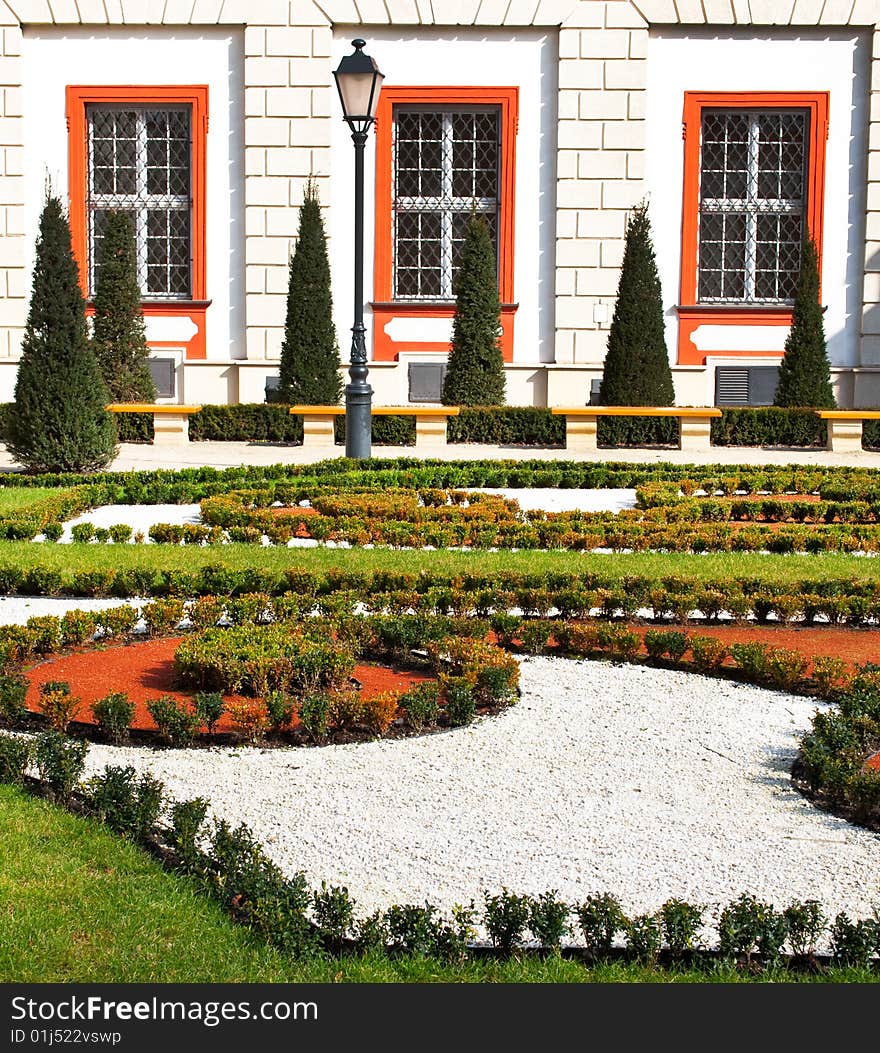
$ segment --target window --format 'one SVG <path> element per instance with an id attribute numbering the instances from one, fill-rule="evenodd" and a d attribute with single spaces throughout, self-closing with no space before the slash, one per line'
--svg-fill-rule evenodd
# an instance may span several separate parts
<path id="1" fill-rule="evenodd" d="M 86 106 L 87 144 L 87 216 L 90 295 L 94 295 L 105 220 L 108 210 L 123 210 L 131 214 L 136 238 L 139 283 L 143 299 L 192 299 L 191 242 L 191 108 L 187 106 L 160 108 L 95 104 Z"/>
<path id="2" fill-rule="evenodd" d="M 793 301 L 797 285 L 804 232 L 809 114 L 805 111 L 781 111 L 703 110 L 701 124 L 700 203 L 698 265 L 698 298 L 700 302 L 739 303 L 784 303 Z"/>
<path id="3" fill-rule="evenodd" d="M 394 112 L 394 299 L 449 300 L 454 299 L 459 257 L 467 223 L 473 210 L 485 217 L 497 246 L 497 223 L 499 200 L 499 109 L 433 111 L 397 106 Z"/>
<path id="4" fill-rule="evenodd" d="M 778 359 L 782 353 L 779 333 L 791 325 L 792 307 L 800 269 L 803 238 L 808 232 L 816 244 L 821 270 L 826 142 L 828 129 L 829 94 L 825 92 L 685 92 L 683 113 L 684 171 L 682 206 L 682 243 L 678 317 L 678 364 L 705 365 L 708 356 L 764 355 Z"/>
<path id="5" fill-rule="evenodd" d="M 436 355 L 449 351 L 448 331 L 453 316 L 457 263 L 468 219 L 474 209 L 485 217 L 495 242 L 502 329 L 501 346 L 505 360 L 512 360 L 515 311 L 513 273 L 516 138 L 518 115 L 517 87 L 396 87 L 385 87 L 380 95 L 376 126 L 376 178 L 375 255 L 373 301 L 373 359 L 394 361 L 401 350 L 415 350 Z"/>

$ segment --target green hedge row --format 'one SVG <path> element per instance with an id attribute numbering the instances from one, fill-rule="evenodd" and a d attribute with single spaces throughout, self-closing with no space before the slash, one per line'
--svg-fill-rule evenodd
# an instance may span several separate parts
<path id="1" fill-rule="evenodd" d="M 753 408 L 726 407 L 711 426 L 711 443 L 720 446 L 746 446 L 825 447 L 827 426 L 809 409 Z M 464 408 L 459 416 L 448 421 L 449 442 L 520 446 L 565 447 L 565 418 L 552 415 L 550 409 L 531 407 Z M 242 404 L 234 405 L 207 405 L 190 420 L 190 438 L 195 441 L 260 441 L 298 444 L 302 442 L 302 417 L 289 415 L 287 406 L 275 404 Z M 678 423 L 675 418 L 636 417 L 599 420 L 598 439 L 600 446 L 677 445 Z M 371 434 L 375 445 L 414 445 L 415 424 L 412 416 L 374 417 Z M 152 438 L 152 418 L 150 414 L 124 414 L 117 419 L 119 438 L 121 442 L 149 442 Z M 880 448 L 880 422 L 865 422 L 865 448 Z M 336 443 L 345 443 L 345 417 L 338 417 L 335 424 Z M 0 429 L 2 433 L 4 407 L 0 407 Z"/>

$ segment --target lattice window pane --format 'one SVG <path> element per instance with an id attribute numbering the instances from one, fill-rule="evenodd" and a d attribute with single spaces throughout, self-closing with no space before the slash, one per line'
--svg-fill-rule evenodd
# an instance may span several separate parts
<path id="1" fill-rule="evenodd" d="M 187 105 L 166 108 L 94 105 L 87 107 L 88 159 L 89 285 L 94 296 L 105 217 L 108 210 L 123 210 L 131 213 L 136 235 L 139 282 L 144 299 L 188 299 L 191 295 L 191 110 Z"/>
<path id="2" fill-rule="evenodd" d="M 706 110 L 703 114 L 701 129 L 701 165 L 698 293 L 700 300 L 726 302 L 790 302 L 794 296 L 800 268 L 801 248 L 805 228 L 806 180 L 808 157 L 808 116 L 806 111 L 756 112 Z"/>
<path id="3" fill-rule="evenodd" d="M 497 246 L 500 148 L 499 143 L 500 125 L 498 108 L 466 110 L 426 111 L 414 108 L 395 107 L 394 119 L 394 297 L 400 299 L 453 300 L 459 259 L 467 219 L 474 210 L 485 216 Z"/>

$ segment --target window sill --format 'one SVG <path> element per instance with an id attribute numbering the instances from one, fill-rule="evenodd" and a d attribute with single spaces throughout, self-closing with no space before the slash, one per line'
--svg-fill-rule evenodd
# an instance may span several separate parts
<path id="1" fill-rule="evenodd" d="M 677 304 L 674 309 L 680 314 L 744 314 L 755 315 L 784 313 L 791 314 L 793 310 L 793 303 L 781 302 L 776 304 L 770 303 L 705 303 L 689 305 Z"/>
<path id="2" fill-rule="evenodd" d="M 445 311 L 454 311 L 456 305 L 454 300 L 439 300 L 435 301 L 421 300 L 399 300 L 397 301 L 375 301 L 368 304 L 371 309 L 375 310 L 399 313 L 410 311 L 414 313 Z M 508 313 L 518 309 L 518 303 L 501 303 L 501 310 Z"/>
<path id="3" fill-rule="evenodd" d="M 203 311 L 212 305 L 212 300 L 188 300 L 170 299 L 166 300 L 158 299 L 141 300 L 142 311 L 156 308 L 166 312 L 173 311 L 189 312 L 198 310 Z M 94 310 L 94 299 L 88 299 L 86 303 L 87 310 Z"/>

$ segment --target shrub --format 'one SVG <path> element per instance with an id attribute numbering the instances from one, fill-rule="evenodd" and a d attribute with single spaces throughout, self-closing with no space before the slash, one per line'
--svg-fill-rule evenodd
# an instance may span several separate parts
<path id="1" fill-rule="evenodd" d="M 351 731 L 359 724 L 363 717 L 363 702 L 360 692 L 350 687 L 333 689 L 329 694 L 329 723 L 336 730 L 342 732 Z"/>
<path id="2" fill-rule="evenodd" d="M 660 920 L 664 939 L 672 955 L 679 957 L 694 950 L 703 915 L 704 908 L 679 899 L 673 898 L 666 901 L 660 909 Z"/>
<path id="3" fill-rule="evenodd" d="M 543 947 L 558 951 L 562 940 L 569 930 L 568 919 L 570 912 L 569 906 L 558 898 L 556 890 L 545 892 L 530 901 L 529 929 Z"/>
<path id="4" fill-rule="evenodd" d="M 93 703 L 91 709 L 95 719 L 112 743 L 121 744 L 126 740 L 135 714 L 135 706 L 125 693 L 112 692 Z"/>
<path id="5" fill-rule="evenodd" d="M 218 692 L 197 692 L 193 697 L 193 706 L 201 725 L 205 726 L 209 736 L 213 736 L 217 724 L 225 711 L 225 701 L 222 694 Z"/>
<path id="6" fill-rule="evenodd" d="M 79 645 L 91 638 L 95 631 L 97 622 L 95 615 L 91 612 L 76 609 L 72 609 L 61 616 L 60 623 L 61 635 L 65 645 Z"/>
<path id="7" fill-rule="evenodd" d="M 173 747 L 185 747 L 191 745 L 194 741 L 201 723 L 199 715 L 193 710 L 188 702 L 178 701 L 167 694 L 148 701 L 147 708 L 162 738 Z"/>
<path id="8" fill-rule="evenodd" d="M 29 683 L 26 678 L 20 675 L 0 675 L 0 721 L 10 727 L 21 727 L 27 723 L 29 712 L 25 702 L 28 690 Z"/>
<path id="9" fill-rule="evenodd" d="M 445 713 L 451 726 L 465 726 L 473 721 L 476 710 L 476 704 L 471 684 L 465 677 L 458 677 L 442 676 L 441 680 L 445 698 Z"/>
<path id="10" fill-rule="evenodd" d="M 665 335 L 661 290 L 652 241 L 647 204 L 642 203 L 633 209 L 628 220 L 625 234 L 624 251 L 614 312 L 609 332 L 599 402 L 603 405 L 627 405 L 668 406 L 674 402 L 674 392 Z"/>
<path id="11" fill-rule="evenodd" d="M 786 407 L 835 408 L 836 404 L 831 383 L 829 362 L 827 356 L 822 307 L 819 297 L 819 268 L 817 248 L 808 234 L 803 243 L 800 273 L 794 304 L 791 328 L 785 342 L 785 351 L 779 370 L 779 380 L 774 399 L 775 405 Z"/>
<path id="12" fill-rule="evenodd" d="M 407 724 L 415 731 L 420 731 L 426 727 L 430 727 L 436 724 L 440 712 L 439 699 L 440 689 L 439 684 L 432 682 L 425 682 L 416 685 L 399 697 L 399 705 L 404 711 Z"/>
<path id="13" fill-rule="evenodd" d="M 98 621 L 103 636 L 111 637 L 128 635 L 133 631 L 141 616 L 135 607 L 126 604 L 122 604 L 99 612 Z"/>
<path id="14" fill-rule="evenodd" d="M 235 699 L 228 703 L 227 712 L 234 727 L 249 745 L 256 745 L 262 741 L 270 726 L 269 714 L 264 701 L 257 699 Z"/>
<path id="15" fill-rule="evenodd" d="M 300 724 L 311 740 L 316 743 L 323 742 L 327 738 L 331 699 L 327 691 L 314 691 L 305 693 L 299 705 L 298 716 Z"/>
<path id="16" fill-rule="evenodd" d="M 142 611 L 142 616 L 151 635 L 156 636 L 166 635 L 174 630 L 183 619 L 185 614 L 184 601 L 177 598 L 157 599 L 145 605 Z"/>
<path id="17" fill-rule="evenodd" d="M 5 734 L 0 734 L 0 783 L 19 785 L 23 783 L 26 771 L 31 759 L 31 742 L 26 738 L 22 738 Z"/>
<path id="18" fill-rule="evenodd" d="M 844 911 L 837 914 L 831 927 L 830 936 L 833 955 L 839 964 L 846 967 L 866 968 L 870 965 L 873 952 L 880 939 L 880 924 L 875 920 L 867 919 L 852 921 Z"/>
<path id="19" fill-rule="evenodd" d="M 583 934 L 585 947 L 589 953 L 596 957 L 607 957 L 617 934 L 626 930 L 628 921 L 620 903 L 615 897 L 609 894 L 591 895 L 581 904 L 576 907 L 576 912 Z"/>
<path id="20" fill-rule="evenodd" d="M 164 792 L 163 784 L 147 773 L 138 776 L 133 767 L 107 766 L 102 774 L 95 775 L 86 782 L 83 793 L 87 808 L 111 829 L 139 843 L 149 842 L 155 831 L 161 809 Z"/>
<path id="21" fill-rule="evenodd" d="M 123 544 L 129 542 L 133 533 L 133 528 L 128 524 L 120 523 L 109 526 L 109 535 L 113 542 L 117 544 Z"/>
<path id="22" fill-rule="evenodd" d="M 34 748 L 34 759 L 39 776 L 46 784 L 52 796 L 61 801 L 69 800 L 85 768 L 85 759 L 89 748 L 87 742 L 69 739 L 57 731 L 48 731 L 36 737 Z"/>
<path id="23" fill-rule="evenodd" d="M 773 683 L 779 687 L 789 689 L 797 687 L 803 679 L 809 664 L 809 659 L 797 651 L 781 648 L 770 650 L 767 659 L 767 671 Z"/>
<path id="24" fill-rule="evenodd" d="M 815 955 L 816 945 L 824 931 L 828 920 L 823 911 L 821 903 L 815 900 L 808 900 L 800 902 L 794 902 L 784 909 L 782 913 L 786 924 L 788 942 L 793 955 L 797 957 L 811 957 Z"/>
<path id="25" fill-rule="evenodd" d="M 50 615 L 46 616 L 35 616 L 27 619 L 26 626 L 30 636 L 32 651 L 37 654 L 48 654 L 60 649 L 62 640 L 60 619 L 55 616 Z"/>
<path id="26" fill-rule="evenodd" d="M 625 930 L 629 949 L 636 959 L 644 964 L 651 964 L 655 962 L 661 945 L 661 929 L 660 924 L 656 916 L 648 914 L 634 916 L 627 924 Z"/>
<path id="27" fill-rule="evenodd" d="M 397 715 L 401 697 L 401 693 L 393 690 L 387 690 L 362 700 L 361 709 L 361 718 L 371 733 L 378 736 L 384 735 L 392 725 Z"/>
<path id="28" fill-rule="evenodd" d="M 422 957 L 432 955 L 436 950 L 440 926 L 437 917 L 437 908 L 427 902 L 424 906 L 412 905 L 394 905 L 387 910 L 384 917 L 391 949 L 410 955 Z"/>
<path id="29" fill-rule="evenodd" d="M 44 537 L 47 542 L 55 542 L 59 541 L 63 533 L 63 526 L 61 523 L 53 522 L 45 524 L 42 529 Z"/>
<path id="30" fill-rule="evenodd" d="M 730 648 L 731 655 L 738 666 L 746 675 L 749 679 L 756 680 L 764 679 L 767 674 L 769 655 L 769 645 L 755 641 L 743 643 L 733 643 Z"/>
<path id="31" fill-rule="evenodd" d="M 104 409 L 109 396 L 87 336 L 85 306 L 79 282 L 79 271 L 71 249 L 70 229 L 59 198 L 48 196 L 41 215 L 32 282 L 32 289 L 15 388 L 15 400 L 8 413 L 5 438 L 11 454 L 31 471 L 56 472 L 94 471 L 105 466 L 115 452 L 115 428 L 111 415 Z"/>
<path id="32" fill-rule="evenodd" d="M 52 728 L 59 732 L 64 733 L 81 708 L 81 700 L 71 694 L 70 684 L 63 681 L 47 681 L 40 686 L 38 708 Z"/>
<path id="33" fill-rule="evenodd" d="M 90 522 L 76 524 L 71 527 L 71 538 L 74 543 L 87 543 L 93 541 L 95 534 L 95 526 Z"/>
<path id="34" fill-rule="evenodd" d="M 748 964 L 757 950 L 767 960 L 777 957 L 786 936 L 784 918 L 770 905 L 757 900 L 754 896 L 745 893 L 723 909 L 718 922 L 719 948 L 721 956 L 744 959 Z"/>
<path id="35" fill-rule="evenodd" d="M 455 293 L 456 299 L 451 348 L 442 393 L 443 404 L 465 406 L 491 406 L 505 402 L 505 371 L 500 343 L 501 329 L 501 310 L 494 247 L 486 220 L 475 212 L 468 220 L 461 252 Z"/>
<path id="36" fill-rule="evenodd" d="M 299 212 L 299 226 L 295 251 L 289 263 L 289 277 L 286 320 L 282 344 L 278 400 L 294 404 L 312 404 L 335 405 L 341 397 L 340 360 L 333 318 L 330 271 L 323 223 L 316 185 L 310 180 L 306 186 Z"/>
<path id="37" fill-rule="evenodd" d="M 341 954 L 345 941 L 353 931 L 355 903 L 350 896 L 347 888 L 343 886 L 329 886 L 322 880 L 321 888 L 313 893 L 313 907 L 314 919 L 318 934 L 327 950 L 334 955 Z"/>
<path id="38" fill-rule="evenodd" d="M 728 653 L 728 649 L 724 642 L 714 637 L 694 635 L 690 637 L 689 643 L 695 667 L 703 671 L 717 669 L 723 662 Z"/>
<path id="39" fill-rule="evenodd" d="M 483 921 L 493 945 L 503 954 L 508 955 L 521 943 L 523 935 L 531 916 L 531 899 L 527 896 L 510 893 L 506 888 L 502 888 L 502 892 L 494 896 L 484 892 L 484 906 Z"/>
<path id="40" fill-rule="evenodd" d="M 209 803 L 205 798 L 195 798 L 190 800 L 174 802 L 171 807 L 171 824 L 166 834 L 168 840 L 177 853 L 179 866 L 186 872 L 197 872 L 203 867 L 203 855 L 199 847 L 198 838 L 206 817 Z"/>
<path id="41" fill-rule="evenodd" d="M 844 661 L 834 656 L 816 656 L 813 661 L 812 675 L 820 694 L 826 698 L 834 697 L 846 675 L 846 665 Z"/>

